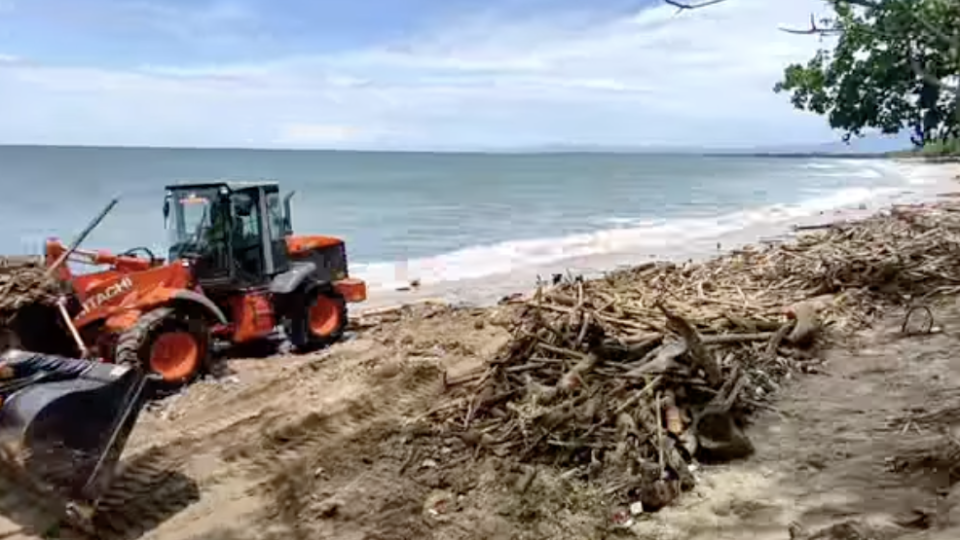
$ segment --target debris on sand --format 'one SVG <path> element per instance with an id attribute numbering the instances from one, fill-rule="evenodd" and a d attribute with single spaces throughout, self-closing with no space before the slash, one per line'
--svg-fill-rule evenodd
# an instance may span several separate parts
<path id="1" fill-rule="evenodd" d="M 881 537 L 876 531 L 864 524 L 856 521 L 847 521 L 841 523 L 829 526 L 814 533 L 808 534 L 800 529 L 793 527 L 790 528 L 790 540 L 871 540 Z"/>
<path id="2" fill-rule="evenodd" d="M 12 316 L 25 305 L 35 303 L 54 302 L 60 291 L 60 285 L 55 278 L 45 276 L 45 268 L 41 259 L 37 257 L 0 257 L 0 316 L 5 320 Z"/>
<path id="3" fill-rule="evenodd" d="M 640 502 L 651 512 L 663 507 L 696 482 L 691 467 L 698 461 L 726 461 L 750 456 L 754 448 L 741 429 L 749 414 L 768 406 L 766 400 L 792 372 L 816 371 L 817 348 L 830 333 L 851 332 L 868 324 L 887 307 L 960 292 L 960 206 L 901 206 L 862 221 L 839 224 L 801 235 L 795 242 L 744 249 L 701 263 L 671 264 L 651 263 L 592 281 L 575 280 L 540 289 L 532 297 L 511 302 L 519 304 L 510 342 L 480 371 L 456 381 L 452 401 L 431 411 L 436 430 L 472 441 L 478 453 L 557 467 L 565 478 L 579 477 L 599 484 L 613 498 Z"/>
<path id="4" fill-rule="evenodd" d="M 40 257 L 0 257 L 0 350 L 12 347 L 19 347 L 48 352 L 40 344 L 59 344 L 66 336 L 60 325 L 59 314 L 55 305 L 63 292 L 63 284 L 54 277 L 45 276 L 46 269 Z M 52 331 L 56 335 L 49 335 Z"/>
<path id="5" fill-rule="evenodd" d="M 890 429 L 902 435 L 914 432 L 918 435 L 898 438 L 898 449 L 896 455 L 888 458 L 888 466 L 895 471 L 911 473 L 920 470 L 931 470 L 946 474 L 950 486 L 960 482 L 960 391 L 953 388 L 946 391 L 931 390 L 929 402 L 907 411 L 900 417 L 890 419 Z"/>

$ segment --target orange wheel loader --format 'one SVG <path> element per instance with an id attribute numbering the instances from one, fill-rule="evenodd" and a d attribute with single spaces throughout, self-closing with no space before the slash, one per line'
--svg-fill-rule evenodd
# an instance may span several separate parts
<path id="1" fill-rule="evenodd" d="M 68 265 L 55 266 L 59 278 L 71 286 L 70 300 L 64 307 L 79 350 L 64 352 L 142 368 L 159 376 L 158 386 L 170 389 L 183 385 L 211 368 L 211 353 L 215 346 L 271 342 L 284 337 L 300 352 L 312 351 L 341 339 L 347 325 L 347 304 L 366 300 L 366 283 L 348 276 L 345 242 L 335 237 L 293 234 L 290 203 L 291 193 L 281 199 L 277 182 L 216 182 L 168 185 L 162 208 L 170 247 L 166 259 L 157 258 L 149 249 L 140 247 L 119 254 L 79 249 L 69 251 L 58 239 L 47 241 L 46 260 L 51 267 L 67 252 L 69 261 L 108 268 L 75 276 Z"/>

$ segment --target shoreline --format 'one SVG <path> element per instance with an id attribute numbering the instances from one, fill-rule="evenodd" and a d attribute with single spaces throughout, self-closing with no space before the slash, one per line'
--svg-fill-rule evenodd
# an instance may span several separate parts
<path id="1" fill-rule="evenodd" d="M 369 292 L 367 301 L 353 308 L 351 316 L 358 317 L 412 304 L 431 303 L 477 307 L 495 306 L 502 298 L 532 293 L 536 289 L 538 277 L 548 281 L 555 274 L 581 276 L 585 279 L 596 279 L 610 272 L 652 262 L 704 261 L 750 245 L 788 241 L 805 232 L 796 228 L 808 228 L 864 219 L 898 205 L 930 203 L 957 192 L 960 167 L 956 162 L 939 163 L 907 158 L 890 159 L 908 182 L 895 193 L 881 195 L 864 202 L 840 206 L 831 210 L 809 215 L 787 216 L 775 221 L 758 223 L 711 237 L 698 238 L 683 245 L 664 245 L 658 249 L 630 250 L 567 258 L 550 264 L 519 268 L 515 271 L 459 280 L 425 284 L 406 290 L 375 289 Z"/>

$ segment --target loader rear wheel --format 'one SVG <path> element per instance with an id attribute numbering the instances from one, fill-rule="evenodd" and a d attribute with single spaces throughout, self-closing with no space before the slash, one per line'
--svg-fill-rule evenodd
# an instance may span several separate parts
<path id="1" fill-rule="evenodd" d="M 337 297 L 321 294 L 315 297 L 309 308 L 308 314 L 309 328 L 311 335 L 314 339 L 326 339 L 338 336 L 343 330 L 346 319 L 343 300 Z"/>
<path id="2" fill-rule="evenodd" d="M 159 375 L 158 389 L 173 391 L 191 382 L 208 366 L 209 344 L 209 327 L 203 320 L 184 317 L 171 308 L 158 308 L 143 315 L 135 325 L 119 336 L 116 351 L 116 362 L 122 364 L 140 366 Z"/>
<path id="3" fill-rule="evenodd" d="M 346 303 L 342 297 L 334 292 L 321 289 L 314 289 L 306 292 L 300 300 L 300 306 L 297 314 L 292 322 L 292 327 L 291 337 L 294 345 L 299 352 L 309 352 L 317 350 L 337 342 L 342 338 L 348 323 Z"/>

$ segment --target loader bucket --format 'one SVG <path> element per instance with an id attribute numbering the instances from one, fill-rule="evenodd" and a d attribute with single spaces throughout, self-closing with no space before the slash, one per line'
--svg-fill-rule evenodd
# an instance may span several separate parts
<path id="1" fill-rule="evenodd" d="M 65 510 L 80 508 L 89 514 L 111 481 L 118 460 L 143 405 L 144 374 L 137 369 L 118 365 L 10 350 L 0 356 L 0 376 L 7 375 L 0 382 L 0 463 L 12 479 L 36 492 L 63 502 Z"/>

